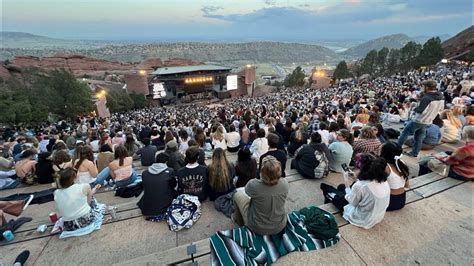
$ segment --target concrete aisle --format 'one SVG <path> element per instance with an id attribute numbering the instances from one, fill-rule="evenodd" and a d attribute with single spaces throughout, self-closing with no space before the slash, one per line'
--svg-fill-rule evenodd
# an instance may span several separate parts
<path id="1" fill-rule="evenodd" d="M 445 191 L 430 198 L 415 202 L 396 212 L 387 213 L 382 223 L 369 230 L 362 229 L 351 225 L 342 227 L 341 232 L 343 239 L 339 244 L 334 247 L 319 251 L 291 253 L 277 261 L 277 265 L 314 265 L 323 264 L 346 265 L 416 265 L 473 265 L 474 261 L 473 246 L 474 241 L 473 210 L 473 192 L 474 184 L 470 182 Z"/>

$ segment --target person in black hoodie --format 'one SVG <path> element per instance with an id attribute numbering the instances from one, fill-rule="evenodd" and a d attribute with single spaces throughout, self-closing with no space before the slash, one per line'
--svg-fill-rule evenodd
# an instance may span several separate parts
<path id="1" fill-rule="evenodd" d="M 156 157 L 156 163 L 152 164 L 147 170 L 142 173 L 142 184 L 144 191 L 143 195 L 137 204 L 144 216 L 157 216 L 166 212 L 167 208 L 171 205 L 173 199 L 176 197 L 177 193 L 174 188 L 175 188 L 177 184 L 174 171 L 166 165 L 169 157 L 166 153 L 159 153 Z"/>
<path id="2" fill-rule="evenodd" d="M 181 194 L 187 194 L 192 195 L 198 197 L 199 201 L 203 201 L 207 199 L 207 195 L 208 179 L 208 170 L 206 166 L 199 165 L 197 161 L 199 154 L 199 149 L 194 146 L 189 148 L 186 152 L 186 159 L 187 165 L 179 170 L 176 175 L 177 175 L 178 185 L 178 192 Z"/>
<path id="3" fill-rule="evenodd" d="M 54 182 L 53 178 L 53 174 L 54 172 L 51 157 L 51 153 L 49 152 L 45 152 L 38 154 L 38 162 L 35 167 L 36 169 L 36 174 L 37 178 L 36 182 L 40 184 L 47 184 L 52 183 Z"/>
<path id="4" fill-rule="evenodd" d="M 321 136 L 318 132 L 314 132 L 311 136 L 311 142 L 302 146 L 296 151 L 295 156 L 291 164 L 291 168 L 297 170 L 299 174 L 306 178 L 321 178 L 327 175 L 329 170 L 329 166 L 328 162 L 330 158 L 330 153 L 327 146 L 322 142 Z"/>
<path id="5" fill-rule="evenodd" d="M 262 166 L 262 162 L 264 158 L 268 156 L 272 156 L 274 157 L 280 162 L 281 166 L 281 177 L 286 177 L 285 171 L 287 158 L 286 153 L 282 150 L 278 149 L 279 138 L 278 135 L 277 135 L 273 133 L 269 133 L 267 137 L 268 143 L 269 148 L 267 152 L 262 155 L 261 155 L 259 163 L 259 173 L 260 171 Z"/>

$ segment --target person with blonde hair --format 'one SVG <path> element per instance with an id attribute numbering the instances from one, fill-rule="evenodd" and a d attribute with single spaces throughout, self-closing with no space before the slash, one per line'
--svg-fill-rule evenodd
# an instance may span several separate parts
<path id="1" fill-rule="evenodd" d="M 240 226 L 246 226 L 255 233 L 261 235 L 271 235 L 276 234 L 282 231 L 286 225 L 287 221 L 287 217 L 285 208 L 285 204 L 289 188 L 287 180 L 281 177 L 281 166 L 279 161 L 273 156 L 268 156 L 263 159 L 260 174 L 261 179 L 251 179 L 247 184 L 244 191 L 239 190 L 233 195 L 234 205 L 236 206 L 234 214 L 232 216 L 233 220 Z"/>
<path id="2" fill-rule="evenodd" d="M 450 143 L 454 143 L 461 140 L 461 131 L 462 125 L 461 120 L 458 119 L 451 110 L 446 110 L 442 112 L 440 116 L 443 121 L 442 136 L 442 142 Z"/>
<path id="3" fill-rule="evenodd" d="M 219 148 L 224 149 L 222 150 L 227 150 L 227 143 L 225 137 L 225 131 L 223 126 L 221 125 L 219 126 L 218 126 L 215 132 L 212 136 L 212 144 L 214 147 L 214 149 Z"/>
<path id="4" fill-rule="evenodd" d="M 210 200 L 213 201 L 218 198 L 218 197 L 229 193 L 235 189 L 233 184 L 234 170 L 234 166 L 227 160 L 224 149 L 218 148 L 214 150 L 212 157 L 212 161 L 208 168 L 208 184 L 209 186 L 207 190 L 208 194 Z"/>

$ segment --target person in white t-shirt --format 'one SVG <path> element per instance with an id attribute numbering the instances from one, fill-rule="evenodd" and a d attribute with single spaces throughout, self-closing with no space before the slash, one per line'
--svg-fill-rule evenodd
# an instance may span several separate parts
<path id="1" fill-rule="evenodd" d="M 388 164 L 383 158 L 375 158 L 372 154 L 366 153 L 357 155 L 356 164 L 360 170 L 355 182 L 349 187 L 354 180 L 346 173 L 344 174 L 345 184 L 338 185 L 338 189 L 323 183 L 320 185 L 325 198 L 325 203 L 332 202 L 339 210 L 343 211 L 343 218 L 354 225 L 368 230 L 383 220 L 385 213 L 390 201 L 390 187 L 387 181 L 388 173 L 386 169 Z"/>
<path id="2" fill-rule="evenodd" d="M 229 128 L 229 133 L 227 133 L 225 137 L 227 144 L 227 151 L 232 152 L 236 152 L 239 150 L 240 146 L 240 135 L 236 130 L 235 126 L 232 123 Z"/>

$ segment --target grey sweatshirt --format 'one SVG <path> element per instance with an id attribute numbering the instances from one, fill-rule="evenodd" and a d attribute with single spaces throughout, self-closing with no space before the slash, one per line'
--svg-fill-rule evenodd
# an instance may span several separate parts
<path id="1" fill-rule="evenodd" d="M 431 124 L 434 119 L 444 108 L 444 97 L 441 93 L 435 92 L 427 92 L 422 98 L 419 104 L 415 109 L 414 121 L 421 124 Z"/>

